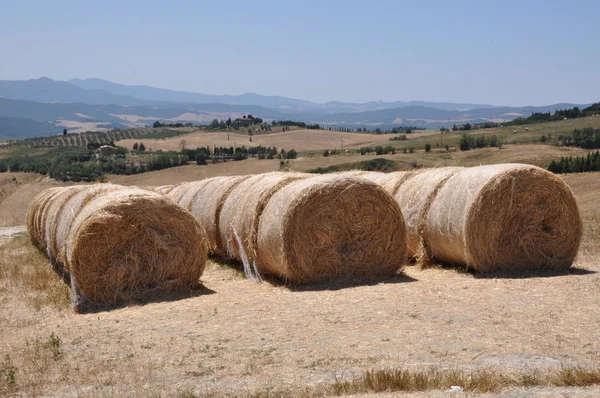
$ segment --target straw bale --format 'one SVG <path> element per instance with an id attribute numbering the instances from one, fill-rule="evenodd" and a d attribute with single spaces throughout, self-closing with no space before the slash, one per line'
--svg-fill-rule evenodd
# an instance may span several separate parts
<path id="1" fill-rule="evenodd" d="M 227 256 L 226 250 L 220 240 L 219 225 L 219 217 L 222 207 L 230 192 L 237 184 L 252 176 L 232 176 L 228 177 L 217 177 L 204 180 L 203 188 L 198 190 L 196 195 L 190 201 L 191 205 L 189 207 L 191 212 L 206 232 L 207 242 L 208 249 L 210 253 L 223 257 Z"/>
<path id="2" fill-rule="evenodd" d="M 122 188 L 117 190 L 99 191 L 78 213 L 69 231 L 67 241 L 66 260 L 69 265 L 73 285 L 79 297 L 76 305 L 87 303 L 109 304 L 141 300 L 162 293 L 187 290 L 197 285 L 205 266 L 206 258 L 205 238 L 203 232 L 191 214 L 160 194 L 136 188 Z"/>
<path id="3" fill-rule="evenodd" d="M 56 261 L 58 258 L 59 251 L 56 245 L 56 233 L 57 221 L 66 203 L 75 195 L 85 189 L 88 189 L 89 186 L 85 185 L 77 185 L 63 188 L 60 193 L 56 195 L 53 199 L 49 201 L 47 207 L 48 211 L 45 217 L 45 226 L 44 247 L 47 255 L 51 260 Z"/>
<path id="4" fill-rule="evenodd" d="M 58 256 L 54 260 L 62 263 L 66 270 L 70 269 L 65 257 L 65 252 L 69 231 L 76 217 L 87 204 L 97 196 L 109 192 L 126 189 L 124 186 L 109 184 L 95 184 L 88 186 L 71 197 L 67 201 L 62 207 L 59 214 L 56 217 L 56 223 L 51 240 Z"/>
<path id="5" fill-rule="evenodd" d="M 38 247 L 42 249 L 44 248 L 44 236 L 42 233 L 42 227 L 44 211 L 48 202 L 55 196 L 60 193 L 63 188 L 61 187 L 47 189 L 39 193 L 32 201 L 29 206 L 27 216 L 27 224 L 31 240 Z"/>
<path id="6" fill-rule="evenodd" d="M 231 191 L 224 203 L 219 216 L 219 225 L 220 241 L 223 245 L 228 257 L 237 259 L 241 261 L 245 259 L 251 264 L 257 262 L 256 240 L 259 220 L 261 214 L 271 196 L 286 185 L 296 180 L 309 177 L 311 174 L 274 172 L 252 176 L 237 184 Z"/>
<path id="7" fill-rule="evenodd" d="M 268 202 L 260 218 L 257 243 L 260 261 L 258 267 L 261 273 L 273 275 L 289 283 L 298 284 L 348 279 L 353 280 L 371 279 L 395 273 L 401 269 L 406 257 L 406 229 L 400 209 L 392 197 L 376 184 L 360 178 L 350 178 L 337 175 L 326 175 L 294 181 L 275 193 Z"/>
<path id="8" fill-rule="evenodd" d="M 166 185 L 162 186 L 158 186 L 151 189 L 152 190 L 155 192 L 162 194 L 168 194 L 172 189 L 176 187 L 176 185 Z"/>
<path id="9" fill-rule="evenodd" d="M 582 224 L 577 205 L 569 188 L 558 176 L 534 166 L 518 164 L 502 164 L 465 168 L 447 180 L 432 201 L 423 231 L 423 237 L 432 256 L 442 263 L 461 264 L 480 272 L 549 269 L 558 270 L 570 268 L 578 250 L 582 232 Z"/>
<path id="10" fill-rule="evenodd" d="M 409 258 L 417 256 L 421 251 L 421 227 L 428 212 L 432 200 L 445 181 L 463 168 L 457 167 L 441 168 L 425 169 L 413 174 L 409 175 L 399 187 L 394 196 L 401 209 L 406 222 L 407 234 L 407 248 Z"/>

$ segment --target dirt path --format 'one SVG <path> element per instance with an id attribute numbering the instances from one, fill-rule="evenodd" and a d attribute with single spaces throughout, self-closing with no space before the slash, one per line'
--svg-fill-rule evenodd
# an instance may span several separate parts
<path id="1" fill-rule="evenodd" d="M 4 243 L 4 242 L 9 240 L 16 235 L 27 231 L 27 229 L 26 225 L 18 225 L 20 226 L 4 227 L 0 227 L 0 243 Z"/>

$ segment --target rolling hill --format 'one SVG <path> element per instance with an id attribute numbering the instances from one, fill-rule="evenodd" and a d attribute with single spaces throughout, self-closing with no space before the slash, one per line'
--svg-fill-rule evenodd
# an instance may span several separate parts
<path id="1" fill-rule="evenodd" d="M 67 127 L 70 131 L 80 132 L 96 128 L 128 128 L 150 125 L 155 121 L 203 124 L 216 119 L 220 120 L 238 117 L 249 113 L 262 118 L 268 122 L 274 120 L 293 120 L 325 126 L 351 128 L 364 127 L 388 129 L 402 125 L 416 125 L 428 128 L 436 128 L 469 122 L 506 121 L 535 112 L 551 112 L 557 109 L 570 108 L 576 105 L 564 103 L 538 107 L 503 107 L 481 104 L 411 101 L 352 103 L 333 101 L 322 104 L 285 97 L 267 96 L 249 93 L 237 96 L 227 95 L 211 95 L 162 89 L 146 86 L 129 86 L 98 79 L 73 79 L 68 82 L 41 78 L 32 80 L 10 81 L 0 81 L 0 118 L 16 118 L 24 120 L 0 119 L 0 136 L 22 138 L 43 133 L 48 124 Z M 48 135 L 55 129 L 48 129 Z"/>

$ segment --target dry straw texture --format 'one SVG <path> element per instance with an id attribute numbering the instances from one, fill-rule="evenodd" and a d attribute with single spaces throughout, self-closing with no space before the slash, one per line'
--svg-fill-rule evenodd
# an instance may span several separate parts
<path id="1" fill-rule="evenodd" d="M 47 213 L 44 218 L 45 228 L 44 247 L 47 255 L 52 261 L 57 261 L 60 250 L 56 243 L 56 238 L 57 222 L 67 202 L 74 196 L 83 190 L 89 187 L 85 185 L 78 185 L 69 187 L 62 188 L 60 192 L 51 200 L 47 203 Z"/>
<path id="2" fill-rule="evenodd" d="M 538 167 L 518 164 L 503 164 L 463 169 L 446 181 L 431 204 L 423 234 L 431 253 L 438 261 L 454 264 L 462 264 L 481 272 L 541 269 L 565 269 L 571 266 L 576 255 L 581 238 L 582 224 L 576 202 L 570 190 L 560 178 Z"/>
<path id="3" fill-rule="evenodd" d="M 185 184 L 186 188 L 184 193 L 180 196 L 177 203 L 184 208 L 189 211 L 191 211 L 192 202 L 199 191 L 203 190 L 211 183 L 210 179 L 203 180 L 192 182 Z"/>
<path id="4" fill-rule="evenodd" d="M 57 256 L 54 260 L 62 263 L 65 269 L 69 270 L 69 265 L 65 258 L 67 241 L 70 228 L 77 216 L 88 203 L 96 197 L 100 195 L 118 190 L 125 189 L 124 187 L 118 185 L 106 184 L 97 184 L 88 186 L 70 197 L 62 206 L 59 213 L 56 218 L 52 233 L 51 241 L 55 249 Z"/>
<path id="5" fill-rule="evenodd" d="M 409 257 L 414 257 L 421 252 L 421 229 L 427 216 L 429 208 L 433 199 L 445 181 L 462 169 L 454 167 L 426 169 L 410 174 L 406 174 L 399 177 L 406 177 L 393 196 L 400 206 L 406 222 L 407 232 L 407 248 Z"/>
<path id="6" fill-rule="evenodd" d="M 233 188 L 224 203 L 219 218 L 219 227 L 220 239 L 228 256 L 242 261 L 246 259 L 251 263 L 258 263 L 256 242 L 259 218 L 266 205 L 273 194 L 286 185 L 301 178 L 308 178 L 310 174 L 274 172 L 256 175 L 246 179 Z"/>
<path id="7" fill-rule="evenodd" d="M 189 188 L 189 184 L 188 183 L 185 183 L 178 185 L 168 190 L 169 191 L 163 195 L 167 196 L 176 203 L 179 203 L 182 197 L 185 195 Z"/>
<path id="8" fill-rule="evenodd" d="M 175 189 L 175 185 L 163 185 L 165 186 L 160 186 L 152 188 L 153 191 L 162 194 L 168 194 L 174 187 Z"/>
<path id="9" fill-rule="evenodd" d="M 44 240 L 41 230 L 43 218 L 42 220 L 43 212 L 48 202 L 56 195 L 61 192 L 62 188 L 49 188 L 38 194 L 32 201 L 28 209 L 27 218 L 26 216 L 28 229 L 32 242 L 38 247 L 43 249 L 45 247 Z"/>
<path id="10" fill-rule="evenodd" d="M 205 238 L 203 232 L 190 213 L 160 194 L 136 188 L 123 188 L 118 190 L 106 191 L 96 196 L 83 207 L 73 222 L 68 234 L 66 256 L 74 285 L 85 302 L 109 304 L 137 300 L 165 292 L 187 290 L 198 284 L 206 262 Z"/>
<path id="11" fill-rule="evenodd" d="M 250 176 L 233 176 L 231 177 L 217 177 L 204 180 L 205 182 L 190 201 L 189 209 L 196 219 L 206 232 L 207 240 L 207 245 L 209 252 L 226 258 L 227 254 L 220 239 L 218 220 L 222 207 L 230 192 L 238 184 Z"/>
<path id="12" fill-rule="evenodd" d="M 275 193 L 268 202 L 260 219 L 257 243 L 260 259 L 259 270 L 294 284 L 328 281 L 344 279 L 372 279 L 397 272 L 405 262 L 406 246 L 406 231 L 401 211 L 392 197 L 376 184 L 359 178 L 349 178 L 337 175 L 325 175 L 292 182 Z"/>

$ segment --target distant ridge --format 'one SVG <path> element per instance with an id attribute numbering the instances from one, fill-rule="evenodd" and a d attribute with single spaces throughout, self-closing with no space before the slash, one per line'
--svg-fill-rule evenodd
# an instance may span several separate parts
<path id="1" fill-rule="evenodd" d="M 267 120 L 294 120 L 314 124 L 352 128 L 369 126 L 385 129 L 402 125 L 415 125 L 427 128 L 436 128 L 457 124 L 512 120 L 519 116 L 528 116 L 534 112 L 554 112 L 555 110 L 588 105 L 564 103 L 538 107 L 505 107 L 480 104 L 465 104 L 446 102 L 403 101 L 389 102 L 375 101 L 359 104 L 332 101 L 323 104 L 276 96 L 266 96 L 250 93 L 237 96 L 225 95 L 211 95 L 162 89 L 146 86 L 128 86 L 97 79 L 73 79 L 68 82 L 41 78 L 21 81 L 0 81 L 0 136 L 17 138 L 35 135 L 49 135 L 57 132 L 57 125 L 78 126 L 82 129 L 94 128 L 99 123 L 112 128 L 127 128 L 151 125 L 154 121 L 208 123 L 215 118 L 220 120 L 252 114 Z"/>

